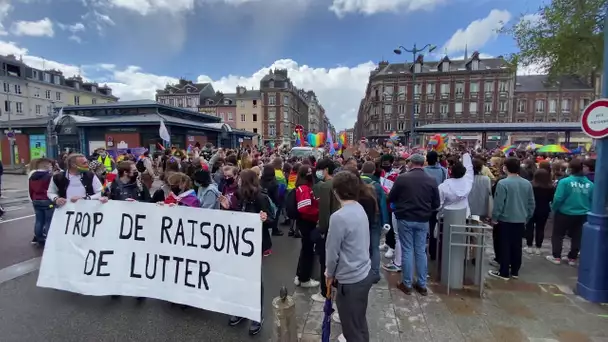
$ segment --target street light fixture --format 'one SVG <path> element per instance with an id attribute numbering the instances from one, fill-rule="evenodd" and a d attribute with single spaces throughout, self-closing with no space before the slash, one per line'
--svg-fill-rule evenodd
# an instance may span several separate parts
<path id="1" fill-rule="evenodd" d="M 412 64 L 416 62 L 417 54 L 421 53 L 428 49 L 429 53 L 435 50 L 436 46 L 431 44 L 427 44 L 420 49 L 417 48 L 415 43 L 412 49 L 408 49 L 400 45 L 397 49 L 393 49 L 395 54 L 400 55 L 404 52 L 412 53 L 413 58 L 412 60 Z M 412 82 L 413 86 L 412 97 L 412 109 L 411 120 L 410 141 L 410 145 L 413 147 L 415 140 L 415 133 L 414 129 L 415 125 L 415 104 L 416 106 L 415 97 L 416 74 L 415 70 L 412 74 Z"/>

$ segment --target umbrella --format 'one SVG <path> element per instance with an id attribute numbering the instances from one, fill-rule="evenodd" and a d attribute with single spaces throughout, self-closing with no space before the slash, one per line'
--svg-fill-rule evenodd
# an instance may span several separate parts
<path id="1" fill-rule="evenodd" d="M 544 146 L 540 144 L 530 143 L 527 147 L 526 149 L 529 150 L 536 150 Z"/>
<path id="2" fill-rule="evenodd" d="M 331 326 L 331 317 L 334 311 L 332 303 L 331 292 L 331 284 L 328 284 L 327 287 L 326 300 L 324 304 L 324 315 L 322 325 L 322 335 L 321 342 L 330 342 Z"/>
<path id="3" fill-rule="evenodd" d="M 542 153 L 570 153 L 570 151 L 566 148 L 560 145 L 546 145 L 537 150 L 537 152 Z"/>

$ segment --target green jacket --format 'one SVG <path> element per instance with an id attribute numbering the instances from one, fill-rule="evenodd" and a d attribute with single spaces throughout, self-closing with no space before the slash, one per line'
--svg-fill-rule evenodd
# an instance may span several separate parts
<path id="1" fill-rule="evenodd" d="M 552 205 L 552 211 L 556 213 L 559 212 L 565 215 L 586 215 L 590 210 L 594 184 L 585 176 L 571 175 L 562 179 L 558 182 Z"/>
<path id="2" fill-rule="evenodd" d="M 334 212 L 340 208 L 340 204 L 333 192 L 332 185 L 333 182 L 330 178 L 330 180 L 319 182 L 313 187 L 313 192 L 316 198 L 318 198 L 319 210 L 319 220 L 318 225 L 320 233 L 324 235 L 327 234 L 329 227 L 329 221 L 330 217 Z"/>

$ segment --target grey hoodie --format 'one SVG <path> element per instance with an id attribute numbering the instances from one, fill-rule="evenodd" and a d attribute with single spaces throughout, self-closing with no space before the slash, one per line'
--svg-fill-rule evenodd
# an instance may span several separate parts
<path id="1" fill-rule="evenodd" d="M 200 203 L 201 208 L 214 209 L 220 209 L 219 197 L 221 193 L 220 193 L 216 184 L 212 183 L 205 188 L 200 187 L 197 193 L 197 197 Z"/>

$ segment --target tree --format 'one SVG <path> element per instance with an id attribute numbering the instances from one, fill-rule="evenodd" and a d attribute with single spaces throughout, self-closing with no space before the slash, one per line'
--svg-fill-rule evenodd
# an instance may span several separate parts
<path id="1" fill-rule="evenodd" d="M 603 34 L 606 11 L 608 0 L 554 0 L 544 5 L 534 14 L 524 15 L 515 25 L 501 29 L 502 33 L 511 35 L 515 40 L 520 51 L 511 55 L 511 62 L 521 67 L 537 66 L 546 71 L 552 76 L 563 75 L 571 75 L 586 78 L 601 72 L 603 59 Z"/>

